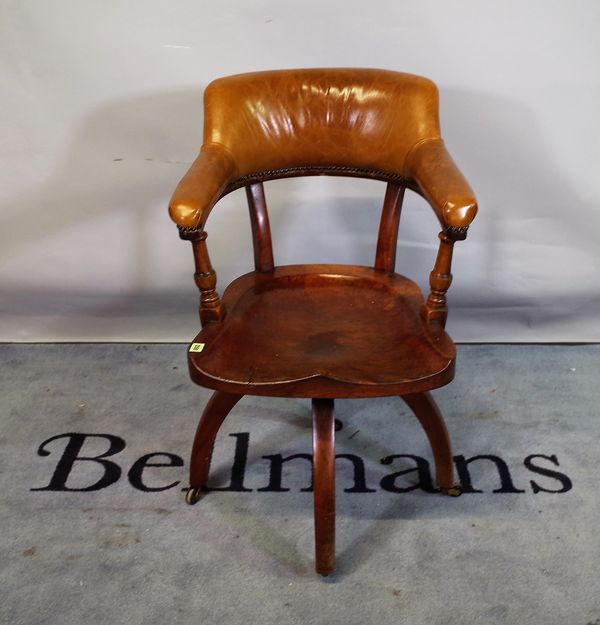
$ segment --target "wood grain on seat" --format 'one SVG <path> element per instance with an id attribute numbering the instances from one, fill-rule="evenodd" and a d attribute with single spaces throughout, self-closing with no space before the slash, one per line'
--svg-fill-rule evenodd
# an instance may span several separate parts
<path id="1" fill-rule="evenodd" d="M 315 566 L 322 576 L 335 571 L 335 463 L 334 398 L 400 395 L 420 422 L 432 447 L 439 491 L 455 496 L 461 493 L 454 481 L 453 454 L 443 418 L 429 391 L 452 381 L 456 356 L 454 345 L 444 329 L 448 312 L 446 294 L 452 282 L 451 264 L 455 241 L 463 240 L 477 211 L 476 197 L 446 148 L 440 133 L 437 89 L 430 80 L 387 70 L 351 68 L 327 68 L 259 72 L 221 78 L 210 84 L 205 93 L 205 129 L 202 150 L 171 196 L 170 213 L 182 238 L 191 241 L 195 265 L 194 280 L 200 292 L 199 314 L 202 328 L 188 354 L 191 377 L 197 384 L 216 390 L 203 412 L 194 441 L 186 502 L 195 504 L 207 490 L 211 454 L 218 430 L 229 412 L 244 394 L 313 398 L 313 477 L 315 524 Z M 373 266 L 317 265 L 275 266 L 264 182 L 280 178 L 311 175 L 353 176 L 387 182 Z M 256 270 L 233 281 L 220 299 L 216 289 L 217 279 L 209 258 L 205 225 L 211 211 L 221 197 L 240 187 L 246 187 Z M 395 273 L 397 239 L 405 189 L 419 193 L 428 201 L 440 222 L 439 245 L 426 300 L 415 283 Z"/>
<path id="2" fill-rule="evenodd" d="M 312 397 L 360 397 L 418 392 L 436 387 L 451 381 L 456 351 L 452 342 L 440 325 L 424 323 L 419 313 L 424 298 L 415 283 L 400 275 L 383 273 L 367 267 L 340 265 L 281 266 L 270 272 L 253 272 L 236 279 L 226 290 L 222 300 L 228 313 L 222 324 L 208 324 L 194 341 L 205 343 L 203 352 L 189 354 L 190 368 L 194 380 L 204 386 L 233 393 Z"/>

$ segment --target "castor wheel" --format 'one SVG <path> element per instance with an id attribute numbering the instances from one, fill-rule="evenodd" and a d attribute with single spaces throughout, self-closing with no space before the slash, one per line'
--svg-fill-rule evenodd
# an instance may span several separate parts
<path id="1" fill-rule="evenodd" d="M 187 491 L 185 498 L 187 504 L 192 505 L 196 504 L 200 500 L 203 493 L 200 488 L 190 487 Z"/>
<path id="2" fill-rule="evenodd" d="M 461 485 L 459 484 L 455 484 L 448 488 L 442 488 L 441 490 L 442 494 L 453 497 L 457 497 L 461 495 L 463 491 Z"/>

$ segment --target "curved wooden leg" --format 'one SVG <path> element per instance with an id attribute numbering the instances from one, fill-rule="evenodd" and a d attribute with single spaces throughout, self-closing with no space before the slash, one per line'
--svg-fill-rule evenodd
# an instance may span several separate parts
<path id="1" fill-rule="evenodd" d="M 312 399 L 313 425 L 313 480 L 316 570 L 320 575 L 327 576 L 335 571 L 335 446 L 334 401 L 330 399 Z"/>
<path id="2" fill-rule="evenodd" d="M 232 394 L 217 390 L 211 397 L 203 412 L 196 431 L 190 461 L 190 487 L 186 495 L 186 502 L 191 505 L 195 504 L 206 490 L 210 462 L 215 440 L 219 429 L 227 415 L 243 395 Z"/>
<path id="3" fill-rule="evenodd" d="M 429 392 L 410 394 L 400 396 L 410 408 L 418 419 L 428 438 L 433 453 L 436 471 L 436 479 L 438 486 L 443 493 L 453 496 L 461 495 L 461 487 L 454 480 L 454 469 L 451 445 L 445 423 L 437 405 Z"/>

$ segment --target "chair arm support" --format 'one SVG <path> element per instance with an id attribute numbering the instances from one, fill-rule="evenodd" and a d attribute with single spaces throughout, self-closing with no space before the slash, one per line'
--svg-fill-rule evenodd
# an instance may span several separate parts
<path id="1" fill-rule="evenodd" d="M 405 170 L 408 178 L 414 180 L 426 199 L 432 207 L 444 228 L 465 230 L 474 218 L 478 208 L 475 196 L 470 186 L 454 162 L 447 150 L 441 138 L 435 138 L 422 141 L 413 146 L 407 157 Z"/>
<path id="2" fill-rule="evenodd" d="M 169 213 L 172 219 L 177 225 L 182 227 L 203 229 L 211 209 L 221 196 L 227 185 L 237 177 L 235 162 L 226 149 L 216 144 L 210 144 L 202 147 L 201 152 L 177 186 L 169 204 Z"/>

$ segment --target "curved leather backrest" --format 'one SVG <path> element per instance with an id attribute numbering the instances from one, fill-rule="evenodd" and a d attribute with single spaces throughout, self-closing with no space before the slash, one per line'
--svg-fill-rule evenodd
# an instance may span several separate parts
<path id="1" fill-rule="evenodd" d="M 230 76 L 213 81 L 205 91 L 204 145 L 217 144 L 226 148 L 232 156 L 237 168 L 237 176 L 286 167 L 339 165 L 382 170 L 404 175 L 406 158 L 410 150 L 423 139 L 440 138 L 437 89 L 433 82 L 414 75 L 383 70 L 343 68 L 266 71 Z"/>

